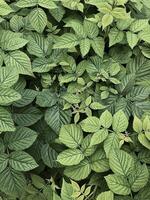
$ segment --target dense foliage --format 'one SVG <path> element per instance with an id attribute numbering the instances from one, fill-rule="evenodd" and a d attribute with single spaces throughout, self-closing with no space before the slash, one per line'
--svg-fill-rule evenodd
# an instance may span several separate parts
<path id="1" fill-rule="evenodd" d="M 150 0 L 4 0 L 0 0 L 0 134 L 0 199 L 5 200 L 115 200 L 150 200 L 150 96 Z"/>

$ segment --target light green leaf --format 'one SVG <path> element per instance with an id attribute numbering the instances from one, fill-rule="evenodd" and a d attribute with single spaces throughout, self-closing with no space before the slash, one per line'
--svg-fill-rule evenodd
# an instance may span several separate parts
<path id="1" fill-rule="evenodd" d="M 100 121 L 101 125 L 105 128 L 110 128 L 110 127 L 112 123 L 112 115 L 107 109 L 106 111 L 102 113 L 100 117 Z"/>
<path id="2" fill-rule="evenodd" d="M 97 27 L 96 23 L 94 23 L 88 20 L 84 20 L 84 21 L 83 25 L 85 34 L 91 39 L 93 39 L 97 37 L 99 32 L 98 25 Z"/>
<path id="3" fill-rule="evenodd" d="M 10 155 L 9 159 L 9 163 L 12 168 L 18 171 L 28 171 L 33 169 L 39 166 L 37 164 L 35 161 L 32 156 L 29 155 L 29 154 L 22 151 L 15 151 L 17 152 L 12 152 Z"/>
<path id="4" fill-rule="evenodd" d="M 92 135 L 91 139 L 90 146 L 96 145 L 101 143 L 107 138 L 108 134 L 108 130 L 106 129 L 102 129 L 98 131 Z"/>
<path id="5" fill-rule="evenodd" d="M 131 186 L 131 188 L 133 192 L 137 192 L 141 189 L 147 184 L 149 177 L 149 173 L 146 165 L 144 165 L 146 164 L 142 165 L 139 163 L 138 165 L 137 163 L 136 170 L 133 171 L 129 177 L 129 181 Z"/>
<path id="6" fill-rule="evenodd" d="M 33 144 L 37 137 L 37 133 L 31 129 L 24 127 L 17 127 L 15 132 L 7 133 L 5 134 L 4 139 L 5 142 L 9 148 L 9 149 L 14 150 L 23 150 L 28 148 Z"/>
<path id="7" fill-rule="evenodd" d="M 118 175 L 109 175 L 105 177 L 107 183 L 110 190 L 116 194 L 123 195 L 129 195 L 131 192 L 130 186 L 127 180 L 124 176 Z"/>
<path id="8" fill-rule="evenodd" d="M 98 38 L 93 38 L 95 39 L 91 40 L 91 45 L 96 54 L 103 58 L 104 53 L 104 49 L 105 45 L 104 40 L 102 37 L 96 37 Z"/>
<path id="9" fill-rule="evenodd" d="M 65 175 L 77 181 L 87 178 L 87 177 L 90 173 L 91 172 L 91 168 L 89 163 L 85 158 L 82 162 L 81 160 L 81 163 L 75 166 L 66 167 L 66 168 L 64 172 Z"/>
<path id="10" fill-rule="evenodd" d="M 88 132 L 95 132 L 99 131 L 100 127 L 101 126 L 100 121 L 97 117 L 92 116 L 90 117 L 89 117 L 82 121 L 80 124 L 83 130 L 83 131 Z"/>
<path id="11" fill-rule="evenodd" d="M 0 88 L 0 105 L 8 105 L 8 104 L 18 100 L 21 99 L 21 95 L 19 93 L 12 89 L 8 88 Z"/>
<path id="12" fill-rule="evenodd" d="M 90 40 L 87 38 L 83 39 L 80 41 L 80 50 L 83 58 L 87 53 L 88 55 L 88 53 L 90 49 Z"/>
<path id="13" fill-rule="evenodd" d="M 81 149 L 85 156 L 91 156 L 95 151 L 96 150 L 96 146 L 90 146 L 91 139 L 92 135 L 90 134 L 86 136 L 83 140 L 81 144 Z"/>
<path id="14" fill-rule="evenodd" d="M 124 35 L 123 31 L 121 31 L 116 28 L 112 28 L 109 33 L 109 47 L 113 46 L 114 44 L 119 43 L 123 40 L 124 36 Z"/>
<path id="15" fill-rule="evenodd" d="M 105 14 L 102 19 L 102 23 L 103 29 L 104 29 L 111 24 L 112 24 L 113 20 L 113 16 L 110 14 Z"/>
<path id="16" fill-rule="evenodd" d="M 107 192 L 101 192 L 103 193 L 99 194 L 96 200 L 108 200 L 106 199 L 110 200 L 114 200 L 114 196 L 113 192 L 109 191 L 105 191 Z"/>
<path id="17" fill-rule="evenodd" d="M 138 132 L 136 133 L 141 133 L 142 131 L 142 122 L 135 114 L 133 122 L 133 127 L 134 131 Z"/>
<path id="18" fill-rule="evenodd" d="M 150 43 L 150 26 L 147 26 L 147 27 L 138 33 L 138 37 L 142 40 L 148 43 Z"/>
<path id="19" fill-rule="evenodd" d="M 138 139 L 139 141 L 142 145 L 150 150 L 150 142 L 145 135 L 146 134 L 141 133 L 138 135 Z"/>
<path id="20" fill-rule="evenodd" d="M 29 15 L 30 22 L 32 26 L 37 32 L 42 33 L 46 26 L 47 22 L 47 18 L 46 14 L 43 9 L 39 8 L 35 8 L 37 9 L 32 10 L 30 14 Z"/>
<path id="21" fill-rule="evenodd" d="M 57 6 L 55 2 L 55 0 L 38 0 L 38 4 L 42 7 L 52 10 L 50 9 L 53 9 L 57 8 Z"/>
<path id="22" fill-rule="evenodd" d="M 15 127 L 10 113 L 5 109 L 1 107 L 0 108 L 0 132 L 7 131 L 15 131 Z"/>
<path id="23" fill-rule="evenodd" d="M 30 7 L 36 6 L 38 4 L 38 0 L 20 0 L 16 3 L 16 7 L 17 6 L 21 8 Z"/>
<path id="24" fill-rule="evenodd" d="M 13 10 L 4 0 L 0 0 L 0 15 L 3 16 L 7 15 L 12 12 L 13 12 Z"/>
<path id="25" fill-rule="evenodd" d="M 13 31 L 18 32 L 19 32 L 22 27 L 23 29 L 24 24 L 23 21 L 23 17 L 22 16 L 14 15 L 10 20 L 10 26 Z"/>
<path id="26" fill-rule="evenodd" d="M 112 126 L 114 131 L 118 133 L 121 132 L 123 132 L 127 129 L 128 125 L 128 120 L 126 116 L 123 111 L 119 110 L 121 111 L 119 111 L 116 113 L 115 114 L 113 117 L 113 119 Z"/>
<path id="27" fill-rule="evenodd" d="M 6 54 L 4 59 L 5 61 L 6 66 L 8 66 L 12 68 L 15 68 L 19 74 L 22 74 L 29 75 L 33 76 L 31 65 L 31 62 L 29 57 L 24 52 L 17 50 L 19 51 L 14 51 L 7 54 Z"/>
<path id="28" fill-rule="evenodd" d="M 80 163 L 84 158 L 84 154 L 79 150 L 77 149 L 68 149 L 64 151 L 59 154 L 57 158 L 57 161 L 63 165 L 68 166 L 76 165 Z"/>
<path id="29" fill-rule="evenodd" d="M 100 149 L 98 150 L 90 157 L 91 161 L 91 169 L 96 172 L 99 173 L 105 172 L 109 170 L 110 169 L 108 159 L 107 160 L 106 155 L 104 151 L 105 150 Z"/>
<path id="30" fill-rule="evenodd" d="M 73 104 L 77 104 L 81 102 L 79 101 L 81 101 L 79 96 L 74 94 L 69 93 L 65 93 L 62 97 L 64 99 L 69 103 Z"/>
<path id="31" fill-rule="evenodd" d="M 130 13 L 127 13 L 125 8 L 117 7 L 116 7 L 112 10 L 111 14 L 114 15 L 112 16 L 118 19 L 126 19 L 130 18 Z"/>
<path id="32" fill-rule="evenodd" d="M 120 142 L 118 135 L 116 133 L 113 133 L 109 134 L 107 138 L 104 142 L 104 149 L 107 156 L 108 158 L 110 154 L 110 153 L 114 148 L 118 148 L 119 150 L 119 140 Z"/>
<path id="33" fill-rule="evenodd" d="M 61 191 L 61 196 L 62 200 L 67 200 L 65 199 L 69 200 L 73 200 L 72 196 L 73 192 L 73 190 L 72 185 L 66 182 L 64 178 L 63 181 Z"/>
<path id="34" fill-rule="evenodd" d="M 77 36 L 71 33 L 65 33 L 64 35 L 60 36 L 56 42 L 53 47 L 55 49 L 70 48 L 72 48 L 79 44 L 79 41 L 77 37 L 75 37 Z"/>
<path id="35" fill-rule="evenodd" d="M 73 149 L 78 147 L 81 143 L 83 139 L 83 134 L 81 129 L 79 125 L 71 124 L 67 125 L 62 126 L 62 127 L 60 131 L 59 137 L 60 141 L 68 147 L 70 148 L 74 148 Z"/>
<path id="36" fill-rule="evenodd" d="M 148 19 L 137 19 L 135 20 L 134 20 L 130 26 L 130 31 L 134 32 L 135 33 L 139 32 L 140 31 L 141 31 L 148 26 Z"/>
<path id="37" fill-rule="evenodd" d="M 114 173 L 121 175 L 127 176 L 133 172 L 134 166 L 134 160 L 129 154 L 122 150 L 116 149 L 114 149 L 110 152 L 109 157 L 109 163 L 110 167 Z"/>
<path id="38" fill-rule="evenodd" d="M 139 40 L 138 35 L 133 33 L 129 31 L 125 34 L 127 34 L 127 40 L 129 44 L 129 46 L 133 49 L 137 44 Z"/>

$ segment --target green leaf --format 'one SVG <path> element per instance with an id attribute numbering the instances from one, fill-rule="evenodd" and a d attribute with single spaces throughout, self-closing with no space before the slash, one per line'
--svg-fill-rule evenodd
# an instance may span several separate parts
<path id="1" fill-rule="evenodd" d="M 21 48 L 26 45 L 28 41 L 22 38 L 22 34 L 20 33 L 15 33 L 11 31 L 7 30 L 1 30 L 0 37 L 0 45 L 3 50 L 8 51 L 16 50 L 20 48 Z"/>
<path id="2" fill-rule="evenodd" d="M 101 143 L 107 138 L 108 134 L 108 130 L 106 129 L 102 129 L 98 131 L 92 135 L 91 139 L 90 146 L 96 145 Z"/>
<path id="3" fill-rule="evenodd" d="M 97 117 L 92 116 L 90 117 L 89 117 L 82 121 L 80 124 L 83 130 L 83 131 L 88 132 L 95 132 L 99 131 L 100 127 L 101 126 L 100 121 Z"/>
<path id="4" fill-rule="evenodd" d="M 12 11 L 13 13 L 13 9 L 3 0 L 0 0 L 0 15 L 3 16 L 10 14 Z"/>
<path id="5" fill-rule="evenodd" d="M 5 170 L 8 164 L 8 155 L 4 153 L 0 153 L 0 173 L 4 170 Z"/>
<path id="6" fill-rule="evenodd" d="M 82 152 L 80 150 L 76 149 L 68 149 L 64 151 L 59 154 L 57 158 L 57 161 L 63 165 L 68 166 L 76 165 L 80 163 L 84 158 L 84 156 Z"/>
<path id="7" fill-rule="evenodd" d="M 22 74 L 29 75 L 33 76 L 31 65 L 31 62 L 29 57 L 24 52 L 20 51 L 15 51 L 11 52 L 5 55 L 5 58 L 4 58 L 6 66 L 8 66 L 12 68 L 15 68 L 19 74 Z"/>
<path id="8" fill-rule="evenodd" d="M 141 189 L 147 184 L 149 177 L 149 173 L 146 165 L 137 164 L 136 168 L 129 177 L 129 181 L 131 186 L 131 188 L 133 192 L 137 192 Z"/>
<path id="9" fill-rule="evenodd" d="M 137 44 L 139 40 L 138 35 L 128 31 L 126 34 L 127 34 L 127 40 L 129 44 L 129 46 L 133 49 Z"/>
<path id="10" fill-rule="evenodd" d="M 78 147 L 81 143 L 83 139 L 83 134 L 81 129 L 79 125 L 72 124 L 66 125 L 62 126 L 61 131 L 60 129 L 59 140 L 68 147 L 70 148 L 74 148 L 73 149 Z"/>
<path id="11" fill-rule="evenodd" d="M 51 168 L 59 167 L 59 163 L 56 161 L 57 159 L 58 154 L 54 149 L 49 146 L 49 144 L 44 144 L 41 149 L 41 156 L 43 161 L 45 165 Z"/>
<path id="12" fill-rule="evenodd" d="M 19 93 L 12 89 L 8 88 L 0 88 L 0 105 L 8 105 L 8 104 L 18 100 L 21 99 L 21 95 Z"/>
<path id="13" fill-rule="evenodd" d="M 47 17 L 43 9 L 39 8 L 35 8 L 37 9 L 32 10 L 30 14 L 29 15 L 30 22 L 32 26 L 37 32 L 42 33 L 46 26 L 47 22 Z"/>
<path id="14" fill-rule="evenodd" d="M 98 150 L 90 157 L 91 161 L 91 169 L 96 172 L 99 173 L 105 172 L 109 170 L 110 169 L 108 159 L 106 157 L 104 150 L 100 149 Z"/>
<path id="15" fill-rule="evenodd" d="M 9 149 L 14 150 L 23 150 L 29 148 L 35 141 L 37 137 L 37 133 L 31 129 L 24 127 L 16 127 L 16 131 L 15 132 L 7 133 L 5 134 L 4 139 L 4 140 Z"/>
<path id="16" fill-rule="evenodd" d="M 123 31 L 121 31 L 116 28 L 112 28 L 109 33 L 109 47 L 110 47 L 118 43 L 119 43 L 123 40 L 124 36 L 124 35 Z"/>
<path id="17" fill-rule="evenodd" d="M 65 171 L 64 172 L 65 175 L 77 181 L 87 178 L 91 171 L 90 165 L 88 161 L 85 159 L 82 161 L 81 162 L 81 163 L 75 166 L 66 167 Z"/>
<path id="18" fill-rule="evenodd" d="M 57 64 L 53 63 L 49 60 L 45 58 L 36 58 L 32 63 L 32 68 L 33 72 L 42 73 L 48 72 L 53 69 L 56 65 Z"/>
<path id="19" fill-rule="evenodd" d="M 9 159 L 9 163 L 12 168 L 18 171 L 28 171 L 33 169 L 39 166 L 37 164 L 35 161 L 32 156 L 29 155 L 29 154 L 22 151 L 15 151 L 17 152 L 12 152 L 10 155 Z"/>
<path id="20" fill-rule="evenodd" d="M 17 81 L 19 77 L 17 70 L 12 69 L 10 66 L 5 66 L 7 67 L 1 67 L 0 70 L 0 86 L 3 88 L 9 88 L 14 85 Z"/>
<path id="21" fill-rule="evenodd" d="M 28 108 L 24 108 L 21 110 L 20 108 L 19 112 L 15 113 L 13 113 L 13 118 L 16 124 L 20 126 L 30 126 L 34 124 L 39 120 L 41 119 L 43 115 L 42 114 L 40 110 L 34 107 L 30 107 Z"/>
<path id="22" fill-rule="evenodd" d="M 112 118 L 113 120 L 112 115 L 107 109 L 106 111 L 102 113 L 100 117 L 100 121 L 101 125 L 105 128 L 110 128 L 110 127 L 112 123 Z"/>
<path id="23" fill-rule="evenodd" d="M 87 38 L 83 39 L 80 41 L 80 49 L 82 56 L 83 57 L 88 54 L 88 53 L 90 49 L 90 40 Z"/>
<path id="24" fill-rule="evenodd" d="M 0 108 L 0 132 L 7 131 L 15 131 L 15 127 L 10 113 L 5 109 L 1 107 Z"/>
<path id="25" fill-rule="evenodd" d="M 58 105 L 57 105 L 55 106 L 54 106 L 48 109 L 47 110 L 45 114 L 45 120 L 50 127 L 58 134 L 62 125 L 67 124 L 69 124 L 71 120 L 71 115 L 70 111 L 66 110 L 65 112 L 62 107 Z"/>
<path id="26" fill-rule="evenodd" d="M 43 90 L 43 91 L 38 93 L 36 100 L 36 104 L 40 106 L 41 107 L 50 107 L 56 104 L 57 100 L 57 98 L 56 94 L 51 92 L 50 90 L 46 89 L 47 90 Z"/>
<path id="27" fill-rule="evenodd" d="M 109 191 L 105 191 L 107 192 L 101 192 L 103 193 L 99 194 L 96 200 L 105 200 L 109 199 L 110 200 L 114 200 L 114 196 L 113 192 Z"/>
<path id="28" fill-rule="evenodd" d="M 28 52 L 32 55 L 34 55 L 41 58 L 41 57 L 45 57 L 47 53 L 49 45 L 49 43 L 46 37 L 45 39 L 44 36 L 37 33 L 33 33 L 29 35 L 28 36 L 27 38 L 29 41 L 27 45 L 27 48 Z"/>
<path id="29" fill-rule="evenodd" d="M 45 183 L 44 179 L 41 178 L 41 177 L 34 174 L 32 174 L 31 177 L 32 183 L 36 188 L 41 189 L 45 187 Z"/>
<path id="30" fill-rule="evenodd" d="M 123 195 L 129 195 L 131 192 L 130 186 L 127 180 L 124 176 L 120 175 L 109 175 L 105 177 L 107 183 L 110 190 L 116 194 Z"/>
<path id="31" fill-rule="evenodd" d="M 53 47 L 55 49 L 70 48 L 72 48 L 78 45 L 79 43 L 78 38 L 76 37 L 77 36 L 71 33 L 65 33 L 64 35 L 60 36 L 56 42 Z"/>
<path id="32" fill-rule="evenodd" d="M 103 29 L 104 29 L 111 24 L 112 24 L 113 20 L 113 16 L 110 14 L 105 14 L 102 19 L 102 23 Z"/>
<path id="33" fill-rule="evenodd" d="M 15 195 L 13 196 L 17 196 L 19 197 L 21 192 L 23 191 L 26 185 L 26 181 L 24 175 L 21 173 L 9 167 L 4 170 L 4 171 L 0 173 L 0 179 L 1 191 L 2 191 L 7 194 L 12 196 Z"/>
<path id="34" fill-rule="evenodd" d="M 128 125 L 128 120 L 126 116 L 123 111 L 119 111 L 116 113 L 115 114 L 113 117 L 113 119 L 112 126 L 114 131 L 118 133 L 121 132 L 123 132 L 127 129 Z"/>
<path id="35" fill-rule="evenodd" d="M 23 107 L 28 105 L 33 102 L 38 93 L 37 91 L 30 89 L 24 89 L 26 90 L 22 90 L 20 93 L 21 95 L 21 99 L 13 103 L 13 106 L 18 107 Z"/>
<path id="36" fill-rule="evenodd" d="M 104 49 L 105 45 L 104 40 L 102 37 L 96 37 L 98 38 L 93 38 L 95 39 L 91 40 L 91 45 L 96 54 L 103 58 L 104 53 Z"/>
<path id="37" fill-rule="evenodd" d="M 109 163 L 110 167 L 114 173 L 119 174 L 117 175 L 122 175 L 127 176 L 133 172 L 134 166 L 134 160 L 129 154 L 122 150 L 116 149 L 114 149 L 110 152 L 109 157 Z"/>

